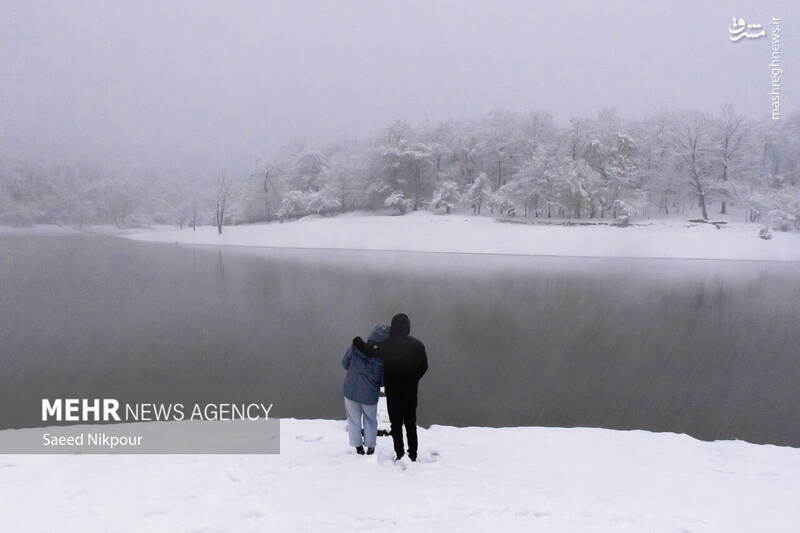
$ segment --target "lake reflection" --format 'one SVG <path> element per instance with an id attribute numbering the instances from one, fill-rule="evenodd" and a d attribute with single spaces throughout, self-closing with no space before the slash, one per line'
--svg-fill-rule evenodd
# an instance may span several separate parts
<path id="1" fill-rule="evenodd" d="M 39 425 L 36 420 L 21 419 L 14 409 L 15 392 L 32 385 L 69 385 L 87 395 L 105 385 L 261 383 L 284 417 L 343 418 L 340 360 L 352 336 L 365 334 L 400 310 L 412 318 L 412 333 L 426 343 L 431 369 L 420 385 L 420 424 L 585 426 L 682 432 L 706 439 L 739 438 L 755 442 L 800 445 L 800 390 L 796 385 L 800 376 L 800 264 L 794 263 L 596 258 L 521 257 L 319 250 L 252 249 L 144 244 L 101 235 L 35 236 L 0 234 L 0 366 L 0 427 Z"/>

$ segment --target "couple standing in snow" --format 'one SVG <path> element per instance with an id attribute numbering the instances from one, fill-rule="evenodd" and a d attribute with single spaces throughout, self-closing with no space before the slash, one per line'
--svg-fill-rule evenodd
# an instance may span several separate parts
<path id="1" fill-rule="evenodd" d="M 357 336 L 343 358 L 342 365 L 347 371 L 343 387 L 350 445 L 356 448 L 357 453 L 370 455 L 374 453 L 377 434 L 377 406 L 380 387 L 385 387 L 392 437 L 397 461 L 405 455 L 402 428 L 405 427 L 408 443 L 408 457 L 416 462 L 418 446 L 416 426 L 416 415 L 418 383 L 429 367 L 423 343 L 410 335 L 410 319 L 403 313 L 394 316 L 390 326 L 376 326 L 366 343 Z M 362 418 L 364 430 L 362 438 Z"/>

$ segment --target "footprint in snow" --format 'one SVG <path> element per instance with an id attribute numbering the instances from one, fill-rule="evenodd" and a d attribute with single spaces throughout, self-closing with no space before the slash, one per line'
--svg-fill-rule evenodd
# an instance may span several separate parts
<path id="1" fill-rule="evenodd" d="M 239 519 L 244 520 L 264 518 L 266 515 L 264 512 L 257 510 L 252 510 L 245 512 L 240 515 Z"/>
<path id="2" fill-rule="evenodd" d="M 316 442 L 320 441 L 325 437 L 321 436 L 311 437 L 303 435 L 297 435 L 295 438 L 300 441 L 305 442 Z"/>
<path id="3" fill-rule="evenodd" d="M 438 461 L 439 456 L 439 452 L 435 450 L 431 450 L 422 455 L 418 457 L 417 462 L 426 463 L 433 463 Z"/>
<path id="4" fill-rule="evenodd" d="M 407 457 L 405 457 L 399 460 L 393 460 L 393 464 L 402 471 L 406 471 L 409 467 L 410 461 Z"/>

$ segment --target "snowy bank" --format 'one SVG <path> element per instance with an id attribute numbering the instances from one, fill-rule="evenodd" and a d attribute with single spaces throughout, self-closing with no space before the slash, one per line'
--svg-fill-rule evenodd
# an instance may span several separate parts
<path id="1" fill-rule="evenodd" d="M 347 445 L 344 421 L 282 419 L 281 455 L 137 455 L 7 455 L 0 458 L 0 516 L 17 531 L 329 531 L 396 530 L 409 531 L 720 531 L 795 531 L 800 519 L 800 450 L 734 441 L 702 442 L 684 435 L 582 428 L 459 428 L 435 426 L 420 430 L 420 460 L 416 463 L 393 463 L 389 438 L 380 438 L 375 457 L 357 456 Z"/>
<path id="2" fill-rule="evenodd" d="M 731 222 L 719 229 L 709 224 L 698 224 L 676 219 L 648 222 L 625 228 L 602 225 L 546 225 L 503 223 L 489 217 L 456 215 L 440 215 L 427 212 L 417 212 L 402 216 L 383 216 L 363 214 L 325 218 L 308 218 L 290 222 L 225 227 L 221 236 L 214 227 L 203 226 L 194 231 L 190 229 L 159 228 L 140 232 L 127 232 L 122 236 L 141 241 L 276 247 L 387 250 L 433 252 L 606 257 L 627 257 L 765 260 L 800 261 L 800 233 L 776 233 L 771 241 L 758 238 L 759 225 Z"/>

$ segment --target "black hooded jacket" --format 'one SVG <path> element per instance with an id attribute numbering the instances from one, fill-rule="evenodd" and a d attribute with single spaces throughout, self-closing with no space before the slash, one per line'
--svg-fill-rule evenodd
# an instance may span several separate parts
<path id="1" fill-rule="evenodd" d="M 354 346 L 369 357 L 380 357 L 384 363 L 384 382 L 387 389 L 398 388 L 416 388 L 419 380 L 426 372 L 428 368 L 427 356 L 423 343 L 410 335 L 410 319 L 403 313 L 393 316 L 389 336 L 384 342 L 366 344 L 360 337 L 356 337 L 353 341 Z"/>

